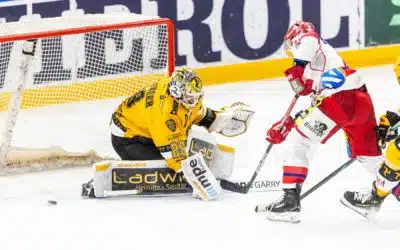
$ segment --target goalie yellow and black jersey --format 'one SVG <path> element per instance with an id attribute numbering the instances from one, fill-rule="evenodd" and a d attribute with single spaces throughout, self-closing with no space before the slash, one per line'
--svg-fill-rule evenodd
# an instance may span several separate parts
<path id="1" fill-rule="evenodd" d="M 140 91 L 123 101 L 112 114 L 111 133 L 116 136 L 127 138 L 133 138 L 137 136 L 143 137 L 151 139 L 167 162 L 168 166 L 178 172 L 181 167 L 181 161 L 187 157 L 186 148 L 185 150 L 188 131 L 193 124 L 197 124 L 206 116 L 206 110 L 201 101 L 193 108 L 189 109 L 175 100 L 168 93 L 168 84 L 172 78 L 165 78 L 155 84 Z"/>

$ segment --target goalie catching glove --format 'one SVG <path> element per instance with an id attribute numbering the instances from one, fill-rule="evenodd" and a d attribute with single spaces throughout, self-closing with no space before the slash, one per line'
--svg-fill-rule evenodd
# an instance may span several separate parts
<path id="1" fill-rule="evenodd" d="M 250 106 L 245 104 L 241 102 L 235 102 L 229 107 L 222 107 L 220 110 L 214 111 L 216 117 L 207 130 L 210 132 L 216 132 L 228 137 L 232 137 L 240 135 L 246 132 L 252 118 L 255 112 L 255 111 L 250 108 Z"/>

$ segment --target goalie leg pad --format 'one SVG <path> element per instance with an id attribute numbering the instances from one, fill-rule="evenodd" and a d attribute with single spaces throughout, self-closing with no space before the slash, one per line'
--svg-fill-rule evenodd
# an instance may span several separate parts
<path id="1" fill-rule="evenodd" d="M 216 139 L 214 135 L 193 128 L 189 130 L 188 138 L 187 151 L 189 156 L 195 155 L 197 153 L 202 153 L 204 159 L 207 165 L 211 170 L 216 179 L 228 179 L 232 175 L 234 164 L 234 148 L 220 144 L 216 144 Z"/>
<path id="2" fill-rule="evenodd" d="M 231 147 L 225 145 L 219 144 L 218 143 L 215 152 L 211 168 L 212 173 L 214 174 L 215 178 L 220 179 L 228 179 L 232 176 L 234 164 L 234 161 L 235 149 Z"/>
<path id="3" fill-rule="evenodd" d="M 105 161 L 97 163 L 93 165 L 93 186 L 95 196 L 99 198 L 114 196 L 137 195 L 153 195 L 160 196 L 182 194 L 192 192 L 188 188 L 188 184 L 182 175 L 167 167 L 166 162 L 161 160 L 154 160 L 152 161 Z"/>
<path id="4" fill-rule="evenodd" d="M 216 199 L 221 192 L 221 188 L 218 182 L 208 167 L 201 153 L 198 153 L 194 155 L 187 158 L 186 160 L 182 161 L 182 170 L 185 176 L 188 183 L 192 186 L 194 195 L 196 195 L 203 200 L 212 200 Z"/>

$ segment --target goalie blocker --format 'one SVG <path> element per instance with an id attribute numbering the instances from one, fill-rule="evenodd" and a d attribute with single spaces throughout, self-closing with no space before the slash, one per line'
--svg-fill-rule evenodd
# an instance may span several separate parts
<path id="1" fill-rule="evenodd" d="M 131 195 L 150 195 L 163 196 L 192 193 L 194 197 L 200 198 L 204 200 L 214 200 L 221 190 L 217 179 L 222 178 L 229 178 L 233 172 L 234 149 L 223 145 L 216 144 L 215 136 L 191 129 L 189 133 L 187 146 L 188 158 L 182 162 L 182 173 L 177 173 L 169 168 L 164 160 L 140 161 L 105 161 L 97 163 L 93 165 L 93 179 L 88 183 L 82 185 L 82 196 L 96 197 L 100 198 L 105 197 Z"/>

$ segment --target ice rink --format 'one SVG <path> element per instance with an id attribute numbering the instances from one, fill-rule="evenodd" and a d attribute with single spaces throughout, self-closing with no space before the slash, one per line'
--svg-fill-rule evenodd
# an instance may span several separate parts
<path id="1" fill-rule="evenodd" d="M 157 250 L 182 249 L 192 250 L 203 249 L 336 249 L 399 249 L 400 215 L 400 203 L 390 196 L 384 203 L 378 218 L 369 222 L 340 204 L 339 198 L 346 189 L 369 188 L 371 177 L 356 162 L 302 202 L 302 222 L 298 224 L 275 223 L 267 220 L 264 215 L 254 213 L 254 205 L 271 202 L 279 196 L 281 192 L 252 192 L 246 195 L 224 192 L 218 201 L 203 202 L 187 196 L 167 197 L 129 197 L 98 200 L 89 200 L 80 198 L 80 185 L 91 177 L 90 167 L 58 170 L 0 177 L 0 250 L 26 249 L 84 250 L 109 249 Z M 116 157 L 111 147 L 108 126 L 110 115 L 120 100 L 116 100 L 24 111 L 17 125 L 13 145 L 42 147 L 57 145 L 71 151 L 80 151 L 94 149 L 101 154 Z M 206 106 L 216 108 L 237 101 L 246 102 L 255 108 L 256 114 L 247 134 L 234 139 L 218 138 L 218 142 L 233 145 L 236 149 L 234 179 L 247 181 L 257 165 L 268 144 L 264 139 L 266 131 L 270 125 L 281 118 L 294 94 L 284 78 L 275 80 L 229 84 L 206 87 L 204 102 Z M 375 105 L 377 117 L 388 109 L 394 110 L 400 107 L 400 87 L 396 82 L 392 66 L 361 69 Z M 338 132 L 326 145 L 322 145 L 315 151 L 308 178 L 303 190 L 307 189 L 347 160 L 343 134 Z M 285 149 L 284 144 L 273 147 L 259 178 L 279 178 L 281 159 Z M 297 103 L 295 110 L 306 108 L 310 100 L 305 97 Z M 47 200 L 58 200 L 58 206 L 48 206 Z"/>

